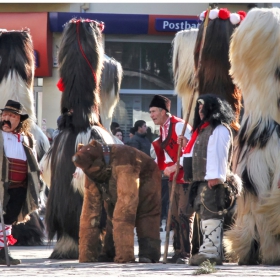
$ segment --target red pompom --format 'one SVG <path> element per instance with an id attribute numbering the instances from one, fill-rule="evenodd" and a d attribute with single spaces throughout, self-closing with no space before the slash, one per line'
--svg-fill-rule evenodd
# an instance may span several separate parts
<path id="1" fill-rule="evenodd" d="M 245 18 L 246 14 L 246 12 L 244 11 L 239 11 L 236 13 L 240 15 L 240 19 L 241 21 Z"/>
<path id="2" fill-rule="evenodd" d="M 60 78 L 57 84 L 57 88 L 62 92 L 65 90 L 65 86 L 64 85 L 63 80 L 64 79 Z"/>
<path id="3" fill-rule="evenodd" d="M 206 19 L 208 12 L 208 11 L 207 9 L 204 13 L 204 18 Z"/>
<path id="4" fill-rule="evenodd" d="M 230 11 L 229 11 L 225 8 L 223 8 L 219 10 L 218 18 L 219 17 L 221 19 L 225 20 L 229 18 L 230 16 Z"/>

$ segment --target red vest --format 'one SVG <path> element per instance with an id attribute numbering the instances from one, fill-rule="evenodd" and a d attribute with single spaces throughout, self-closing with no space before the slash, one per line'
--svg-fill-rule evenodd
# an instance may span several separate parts
<path id="1" fill-rule="evenodd" d="M 164 141 L 162 141 L 162 127 L 160 127 L 160 137 L 156 140 L 152 142 L 157 158 L 157 162 L 160 170 L 164 170 L 166 167 L 174 165 L 177 161 L 177 156 L 179 145 L 177 142 L 178 137 L 175 130 L 176 123 L 180 122 L 184 123 L 185 122 L 181 119 L 174 116 L 171 116 L 170 120 L 170 124 L 168 132 L 168 135 Z M 183 172 L 183 168 L 181 167 L 178 174 L 176 182 L 177 184 L 181 184 L 184 183 L 183 177 L 184 173 Z M 165 159 L 164 150 L 165 150 L 173 162 L 171 162 L 167 164 L 165 163 Z M 175 172 L 171 174 L 169 178 L 169 181 L 172 181 L 174 176 Z M 180 155 L 181 156 L 182 155 L 182 151 L 181 150 Z"/>

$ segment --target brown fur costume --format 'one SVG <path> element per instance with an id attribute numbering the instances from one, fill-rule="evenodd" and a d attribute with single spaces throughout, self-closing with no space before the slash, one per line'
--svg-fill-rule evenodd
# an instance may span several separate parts
<path id="1" fill-rule="evenodd" d="M 85 191 L 85 197 L 80 220 L 80 231 L 79 262 L 90 262 L 98 260 L 100 249 L 99 228 L 102 198 L 106 200 L 105 206 L 107 211 L 107 221 L 105 242 L 102 255 L 107 260 L 113 260 L 119 263 L 132 262 L 135 260 L 134 253 L 134 226 L 136 228 L 139 246 L 139 262 L 158 262 L 160 257 L 160 238 L 159 234 L 161 203 L 161 174 L 156 163 L 150 157 L 138 150 L 129 146 L 116 144 L 105 146 L 110 148 L 110 161 L 107 165 L 103 153 L 103 147 L 99 142 L 92 140 L 87 146 L 80 145 L 77 152 L 73 157 L 73 161 L 76 166 L 82 169 L 87 176 Z M 100 190 L 106 189 L 105 193 Z"/>

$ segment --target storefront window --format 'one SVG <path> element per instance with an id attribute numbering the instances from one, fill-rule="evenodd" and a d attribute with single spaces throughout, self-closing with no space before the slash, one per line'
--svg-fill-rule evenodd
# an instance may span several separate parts
<path id="1" fill-rule="evenodd" d="M 151 43 L 129 42 L 109 42 L 111 41 L 105 43 L 105 53 L 110 57 L 114 58 L 121 63 L 124 71 L 124 74 L 121 87 L 124 89 L 141 89 L 164 90 L 173 90 L 173 82 L 171 58 L 172 55 L 171 50 L 171 43 Z"/>

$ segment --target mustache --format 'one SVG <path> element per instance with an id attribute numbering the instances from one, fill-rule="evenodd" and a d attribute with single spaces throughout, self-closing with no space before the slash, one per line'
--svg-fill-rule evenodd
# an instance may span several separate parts
<path id="1" fill-rule="evenodd" d="M 7 120 L 3 120 L 2 122 L 1 120 L 1 127 L 6 124 L 10 127 L 8 128 L 11 128 L 11 122 L 9 120 L 5 121 Z"/>

